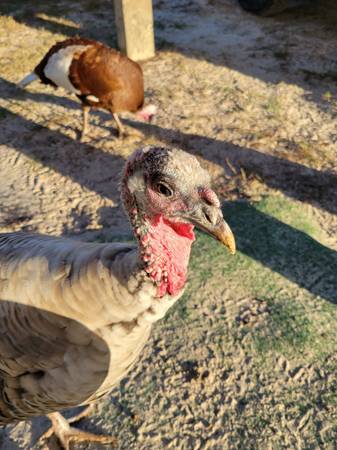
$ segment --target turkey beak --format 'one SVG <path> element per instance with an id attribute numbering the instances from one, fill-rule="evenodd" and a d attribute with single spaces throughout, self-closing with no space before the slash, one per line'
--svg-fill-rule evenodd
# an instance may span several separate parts
<path id="1" fill-rule="evenodd" d="M 212 231 L 209 233 L 225 245 L 229 250 L 231 254 L 235 254 L 236 250 L 236 245 L 234 236 L 228 224 L 223 220 L 222 220 L 221 224 Z"/>
<path id="2" fill-rule="evenodd" d="M 210 235 L 221 242 L 229 249 L 230 253 L 234 254 L 236 250 L 235 238 L 229 226 L 223 218 L 222 214 L 221 209 L 215 206 L 211 205 L 205 205 L 197 211 L 199 212 L 193 214 L 193 217 L 190 218 L 191 222 L 197 227 Z"/>

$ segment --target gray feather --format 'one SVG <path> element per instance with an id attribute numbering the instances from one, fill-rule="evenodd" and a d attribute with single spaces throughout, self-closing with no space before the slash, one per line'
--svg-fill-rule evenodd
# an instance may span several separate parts
<path id="1" fill-rule="evenodd" d="M 109 391 L 121 379 L 134 363 L 148 338 L 152 323 L 162 316 L 177 299 L 169 296 L 157 300 L 155 287 L 145 276 L 140 265 L 136 246 L 128 244 L 106 244 L 84 243 L 67 239 L 20 233 L 0 234 L 0 423 L 4 424 L 16 420 L 20 420 L 92 401 Z"/>

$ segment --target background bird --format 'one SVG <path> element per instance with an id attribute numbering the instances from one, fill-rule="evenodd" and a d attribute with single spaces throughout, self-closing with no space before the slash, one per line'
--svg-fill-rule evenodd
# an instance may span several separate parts
<path id="1" fill-rule="evenodd" d="M 124 129 L 117 113 L 126 112 L 136 113 L 137 117 L 149 122 L 155 114 L 157 109 L 155 105 L 151 104 L 144 106 L 144 90 L 143 73 L 140 65 L 117 51 L 97 41 L 79 38 L 71 38 L 54 44 L 33 71 L 17 84 L 22 88 L 38 79 L 45 84 L 49 84 L 55 87 L 62 87 L 71 93 L 75 93 L 82 103 L 83 113 L 83 124 L 81 136 L 82 141 L 88 130 L 88 115 L 91 107 L 105 109 L 111 112 L 116 123 L 119 136 L 123 135 Z"/>
<path id="2" fill-rule="evenodd" d="M 218 198 L 210 186 L 210 178 L 194 156 L 177 149 L 146 147 L 136 151 L 127 161 L 122 181 L 122 199 L 138 244 L 116 243 L 85 243 L 63 238 L 21 233 L 0 234 L 0 423 L 4 424 L 45 414 L 51 419 L 54 432 L 67 450 L 70 441 L 93 440 L 112 443 L 112 438 L 94 435 L 72 428 L 58 411 L 65 408 L 90 404 L 107 393 L 130 370 L 149 337 L 152 324 L 162 317 L 183 293 L 191 248 L 194 238 L 195 225 L 223 243 L 234 253 L 235 245 L 233 234 L 223 218 Z"/>

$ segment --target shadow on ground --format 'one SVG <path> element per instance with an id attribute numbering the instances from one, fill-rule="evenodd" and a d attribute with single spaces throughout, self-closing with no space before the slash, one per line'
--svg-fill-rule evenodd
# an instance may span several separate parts
<path id="1" fill-rule="evenodd" d="M 57 131 L 55 131 L 14 114 L 4 108 L 0 108 L 0 114 L 5 115 L 10 118 L 16 129 L 21 131 L 17 136 L 13 136 L 9 139 L 2 136 L 0 138 L 0 145 L 7 145 L 30 157 L 31 159 L 40 163 L 80 184 L 84 188 L 91 190 L 116 202 L 119 202 L 119 193 L 118 184 L 119 180 L 115 179 L 110 169 L 112 166 L 119 167 L 121 172 L 124 163 L 124 159 L 118 156 L 103 151 L 89 144 L 77 142 Z"/>
<path id="2" fill-rule="evenodd" d="M 318 295 L 328 301 L 337 305 L 337 274 L 336 270 L 337 264 L 337 252 L 321 244 L 306 234 L 258 210 L 252 205 L 244 201 L 226 203 L 225 208 L 225 215 L 236 237 L 238 250 L 308 291 L 314 295 Z"/>
<path id="3" fill-rule="evenodd" d="M 167 2 L 158 0 L 154 3 L 155 29 L 158 49 L 176 51 L 190 57 L 207 61 L 215 65 L 223 66 L 268 83 L 277 84 L 281 82 L 298 85 L 311 92 L 306 96 L 317 103 L 321 103 L 321 90 L 332 89 L 336 93 L 334 82 L 336 75 L 335 59 L 332 54 L 325 54 L 325 49 L 321 46 L 314 58 L 310 57 L 310 40 L 312 49 L 317 48 L 318 34 L 323 41 L 325 36 L 332 41 L 337 38 L 337 9 L 335 0 L 287 0 L 293 7 L 272 17 L 259 17 L 244 11 L 240 8 L 237 0 L 215 0 L 207 2 L 213 9 L 206 7 L 201 11 L 198 3 L 187 0 L 180 2 Z M 305 59 L 303 62 L 303 52 L 306 47 Z M 302 67 L 297 63 L 302 60 Z M 310 35 L 307 30 L 313 30 Z"/>
<path id="4" fill-rule="evenodd" d="M 53 0 L 28 2 L 21 0 L 2 0 L 0 4 L 0 15 L 10 16 L 18 22 L 33 28 L 46 30 L 56 34 L 62 34 L 68 37 L 79 35 L 100 40 L 110 39 L 109 45 L 114 46 L 116 38 L 114 28 L 113 7 L 112 2 L 105 0 L 82 0 L 72 3 Z M 102 21 L 107 15 L 111 15 L 111 28 L 103 25 Z"/>

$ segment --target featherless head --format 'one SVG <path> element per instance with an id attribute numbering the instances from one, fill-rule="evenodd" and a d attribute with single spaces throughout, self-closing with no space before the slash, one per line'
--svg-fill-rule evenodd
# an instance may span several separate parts
<path id="1" fill-rule="evenodd" d="M 176 148 L 156 147 L 149 146 L 135 151 L 129 158 L 126 164 L 124 178 L 122 182 L 122 197 L 136 235 L 139 240 L 142 250 L 143 260 L 147 263 L 150 275 L 160 282 L 167 280 L 167 263 L 173 259 L 183 260 L 189 257 L 189 250 L 182 254 L 179 249 L 189 248 L 194 239 L 193 230 L 194 226 L 206 232 L 227 246 L 231 252 L 235 253 L 235 242 L 232 232 L 223 218 L 219 200 L 217 196 L 210 186 L 210 177 L 207 171 L 202 168 L 198 161 L 194 156 Z M 165 264 L 158 264 L 158 259 L 165 260 Z"/>
<path id="2" fill-rule="evenodd" d="M 156 147 L 149 146 L 135 151 L 128 160 L 126 165 L 124 182 L 128 192 L 128 197 L 133 199 L 138 213 L 143 212 L 149 219 L 160 215 L 171 223 L 184 223 L 194 225 L 223 242 L 233 253 L 235 249 L 235 242 L 232 234 L 228 226 L 223 219 L 219 199 L 210 186 L 210 177 L 207 171 L 201 167 L 200 163 L 194 156 L 176 148 Z"/>
<path id="3" fill-rule="evenodd" d="M 157 111 L 157 106 L 153 104 L 149 104 L 149 105 L 144 106 L 139 110 L 137 111 L 136 116 L 140 119 L 146 122 L 151 122 L 154 116 L 156 115 Z"/>

